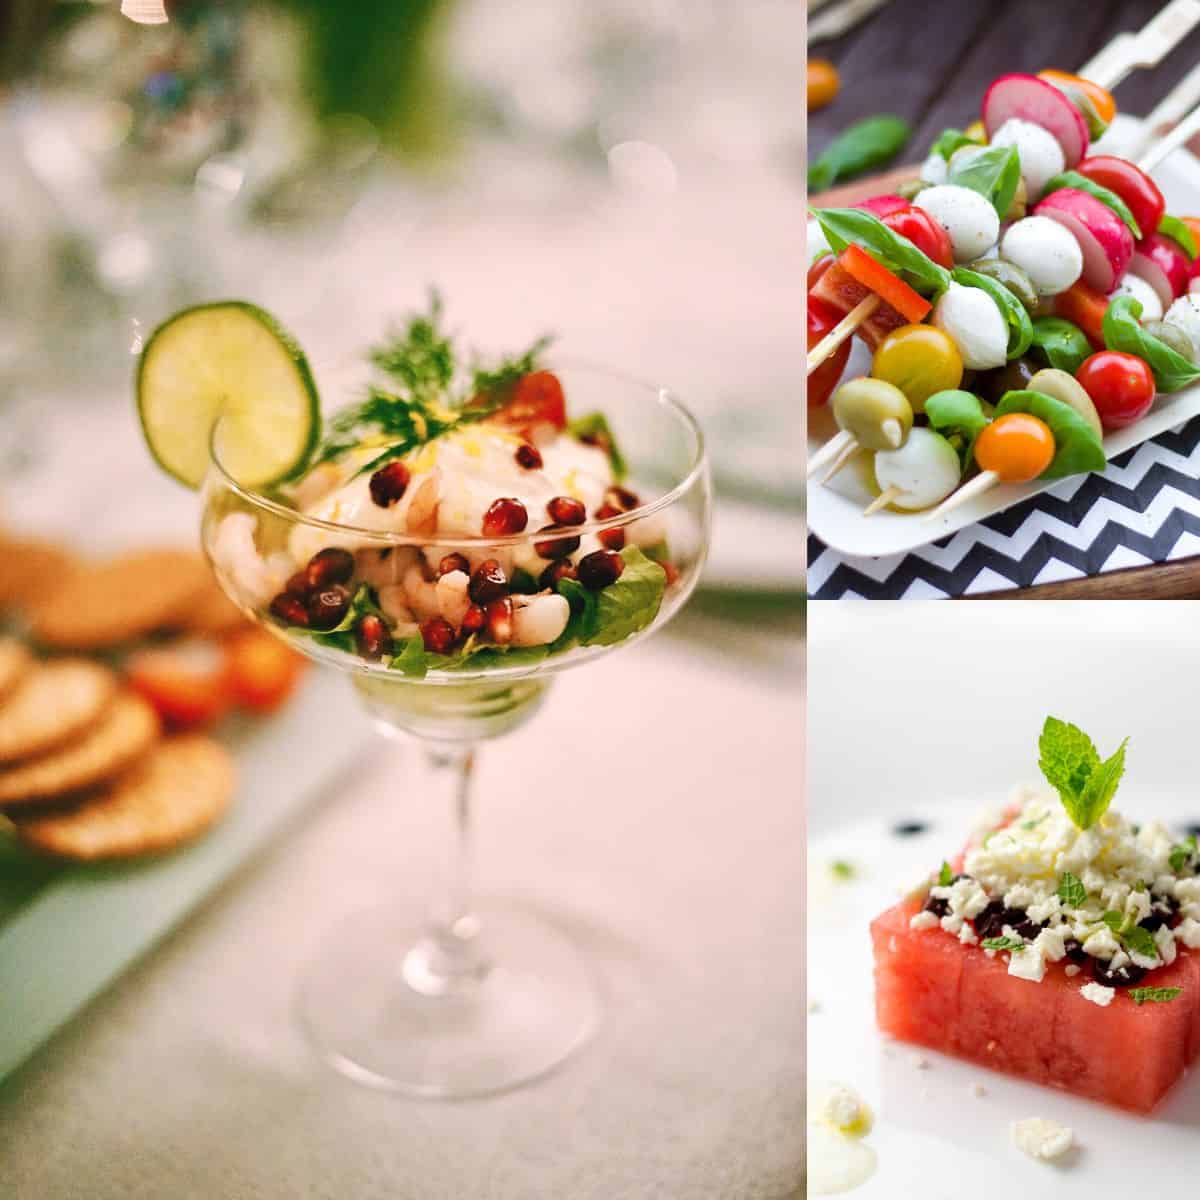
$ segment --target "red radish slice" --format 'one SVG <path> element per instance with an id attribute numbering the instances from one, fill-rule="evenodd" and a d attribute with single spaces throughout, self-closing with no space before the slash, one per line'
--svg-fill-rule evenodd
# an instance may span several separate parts
<path id="1" fill-rule="evenodd" d="M 911 207 L 910 202 L 897 194 L 886 194 L 868 198 L 854 205 L 855 208 L 866 210 L 872 213 L 881 219 L 896 212 L 906 210 Z"/>
<path id="2" fill-rule="evenodd" d="M 1066 96 L 1051 84 L 1032 75 L 1012 74 L 995 79 L 985 94 L 982 107 L 982 118 L 989 140 L 1006 121 L 1015 118 L 1029 121 L 1046 129 L 1056 138 L 1063 150 L 1067 168 L 1073 167 L 1086 155 L 1089 145 L 1089 135 L 1085 119 Z"/>
<path id="3" fill-rule="evenodd" d="M 1090 194 L 1074 188 L 1063 188 L 1046 197 L 1033 209 L 1036 215 L 1050 217 L 1066 227 L 1078 240 L 1083 256 L 1083 279 L 1091 287 L 1104 294 L 1111 291 L 1125 272 L 1134 253 L 1134 241 L 1129 229 L 1113 211 Z"/>
<path id="4" fill-rule="evenodd" d="M 1164 309 L 1168 308 L 1173 300 L 1187 292 L 1192 265 L 1181 247 L 1170 238 L 1160 233 L 1154 233 L 1138 242 L 1129 269 L 1150 284 L 1158 295 Z"/>

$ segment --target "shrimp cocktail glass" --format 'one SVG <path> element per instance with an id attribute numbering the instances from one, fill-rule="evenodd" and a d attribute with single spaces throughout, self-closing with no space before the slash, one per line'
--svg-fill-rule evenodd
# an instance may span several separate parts
<path id="1" fill-rule="evenodd" d="M 438 301 L 369 353 L 370 379 L 360 395 L 323 422 L 311 372 L 299 347 L 268 314 L 246 303 L 225 302 L 186 310 L 163 324 L 145 345 L 137 377 L 139 415 L 151 450 L 164 469 L 203 494 L 202 545 L 225 591 L 249 616 L 312 657 L 347 673 L 376 724 L 387 736 L 410 735 L 419 747 L 419 784 L 404 788 L 409 803 L 436 806 L 445 819 L 448 871 L 439 895 L 421 912 L 394 901 L 353 916 L 332 934 L 301 984 L 301 1009 L 307 1031 L 325 1059 L 363 1083 L 427 1096 L 464 1097 L 507 1089 L 551 1070 L 585 1041 L 597 1023 L 597 994 L 589 966 L 558 927 L 523 910 L 475 908 L 470 883 L 472 776 L 480 743 L 518 728 L 536 712 L 558 671 L 594 660 L 660 626 L 682 606 L 696 583 L 709 540 L 710 488 L 701 432 L 688 412 L 667 391 L 602 370 L 545 368 L 546 341 L 498 364 L 464 360 L 443 327 Z"/>

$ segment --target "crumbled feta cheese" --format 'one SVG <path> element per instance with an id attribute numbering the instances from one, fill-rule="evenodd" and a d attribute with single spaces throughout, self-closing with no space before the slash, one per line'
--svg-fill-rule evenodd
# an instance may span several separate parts
<path id="1" fill-rule="evenodd" d="M 1190 949 L 1200 949 L 1200 922 L 1189 916 L 1176 928 L 1174 932 L 1177 939 Z"/>
<path id="2" fill-rule="evenodd" d="M 1107 1007 L 1112 1001 L 1115 995 L 1115 989 L 1103 986 L 1093 982 L 1085 985 L 1080 989 L 1080 993 L 1084 998 L 1101 1007 Z"/>
<path id="3" fill-rule="evenodd" d="M 1012 1123 L 1011 1131 L 1012 1141 L 1021 1151 L 1031 1158 L 1046 1161 L 1057 1159 L 1069 1151 L 1074 1143 L 1073 1131 L 1069 1128 L 1044 1118 L 1029 1118 Z"/>
<path id="4" fill-rule="evenodd" d="M 1106 959 L 1111 959 L 1120 952 L 1120 946 L 1112 930 L 1105 926 L 1103 926 L 1084 940 L 1083 945 L 1084 951 L 1091 956 Z"/>
<path id="5" fill-rule="evenodd" d="M 1200 902 L 1200 876 L 1192 878 L 1176 880 L 1174 891 L 1175 898 L 1182 903 L 1193 902 Z"/>
<path id="6" fill-rule="evenodd" d="M 1173 930 L 1166 926 L 1162 926 L 1154 934 L 1155 943 L 1162 961 L 1166 965 L 1171 965 L 1177 957 L 1177 949 Z"/>
<path id="7" fill-rule="evenodd" d="M 972 926 L 968 923 L 964 923 L 958 934 L 958 940 L 965 945 L 976 945 L 980 940 L 976 934 Z"/>
<path id="8" fill-rule="evenodd" d="M 870 1132 L 873 1124 L 873 1114 L 861 1097 L 849 1087 L 842 1085 L 833 1085 L 826 1093 L 818 1111 L 819 1119 L 844 1135 L 852 1137 L 861 1137 Z"/>
<path id="9" fill-rule="evenodd" d="M 926 910 L 922 910 L 913 916 L 910 920 L 910 927 L 915 930 L 925 930 L 937 927 L 940 923 L 938 916 L 933 912 Z"/>

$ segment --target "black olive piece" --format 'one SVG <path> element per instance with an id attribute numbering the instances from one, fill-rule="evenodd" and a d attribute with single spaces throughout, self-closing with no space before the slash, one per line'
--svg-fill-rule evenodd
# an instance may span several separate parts
<path id="1" fill-rule="evenodd" d="M 901 821 L 893 826 L 892 832 L 895 836 L 902 837 L 916 836 L 928 832 L 929 828 L 928 823 L 918 820 Z"/>
<path id="2" fill-rule="evenodd" d="M 1134 986 L 1144 979 L 1147 974 L 1147 970 L 1131 962 L 1125 964 L 1116 970 L 1112 970 L 1107 962 L 1100 960 L 1094 960 L 1092 966 L 1093 980 L 1104 987 L 1117 988 Z"/>
<path id="3" fill-rule="evenodd" d="M 1029 919 L 1023 909 L 1006 907 L 1002 901 L 995 900 L 990 902 L 975 919 L 975 932 L 983 940 L 1002 936 L 1005 925 L 1011 927 L 1017 935 L 1028 940 L 1034 940 L 1043 926 Z"/>

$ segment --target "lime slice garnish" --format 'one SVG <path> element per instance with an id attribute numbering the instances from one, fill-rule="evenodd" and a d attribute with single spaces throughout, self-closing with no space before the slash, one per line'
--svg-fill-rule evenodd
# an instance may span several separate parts
<path id="1" fill-rule="evenodd" d="M 201 305 L 180 311 L 158 327 L 147 342 L 140 357 L 136 385 L 138 411 L 144 435 L 154 459 L 169 473 L 190 488 L 199 488 L 210 462 L 209 442 L 215 422 L 221 418 L 220 451 L 222 466 L 243 486 L 262 489 L 299 473 L 309 460 L 320 434 L 318 393 L 306 359 L 296 342 L 270 314 L 247 302 L 231 301 Z"/>

